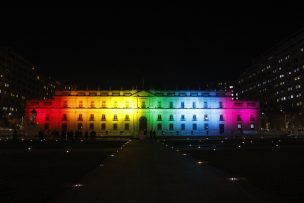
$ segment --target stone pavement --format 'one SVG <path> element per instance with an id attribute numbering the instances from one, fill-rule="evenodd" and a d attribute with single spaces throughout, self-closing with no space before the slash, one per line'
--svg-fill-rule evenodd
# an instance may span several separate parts
<path id="1" fill-rule="evenodd" d="M 278 201 L 270 197 L 255 189 L 251 186 L 240 182 L 227 180 L 230 176 L 212 167 L 202 164 L 198 164 L 196 160 L 187 155 L 181 153 L 152 140 L 132 140 L 125 148 L 103 162 L 103 164 L 88 174 L 79 181 L 80 187 L 72 187 L 68 189 L 55 201 L 58 202 L 128 202 L 132 203 L 141 202 L 147 203 L 152 202 L 187 202 L 191 203 L 196 202 L 264 202 L 271 202 Z"/>

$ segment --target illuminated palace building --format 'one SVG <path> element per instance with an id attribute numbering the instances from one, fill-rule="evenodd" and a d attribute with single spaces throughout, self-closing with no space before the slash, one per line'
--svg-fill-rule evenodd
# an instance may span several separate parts
<path id="1" fill-rule="evenodd" d="M 150 91 L 126 90 L 124 91 L 57 91 L 52 99 L 46 100 L 31 100 L 27 102 L 26 112 L 26 116 L 28 123 L 34 123 L 38 124 L 40 130 L 47 134 L 55 131 L 61 134 L 69 132 L 78 133 L 95 132 L 97 136 L 110 135 L 137 135 L 154 131 L 158 135 L 192 135 L 196 136 L 213 135 L 229 135 L 242 133 L 247 134 L 251 134 L 256 133 L 259 128 L 259 103 L 254 101 L 240 101 L 233 100 L 230 93 L 218 91 Z"/>

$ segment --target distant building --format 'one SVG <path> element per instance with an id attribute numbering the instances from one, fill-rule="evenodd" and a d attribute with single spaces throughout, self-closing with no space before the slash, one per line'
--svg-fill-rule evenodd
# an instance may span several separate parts
<path id="1" fill-rule="evenodd" d="M 240 99 L 252 99 L 260 101 L 262 113 L 262 127 L 265 128 L 279 129 L 292 130 L 304 127 L 303 111 L 304 103 L 304 91 L 304 32 L 302 31 L 291 36 L 286 40 L 282 42 L 263 54 L 253 62 L 252 66 L 240 76 L 237 86 L 237 90 L 236 93 Z"/>
<path id="2" fill-rule="evenodd" d="M 46 134 L 50 134 L 56 132 L 64 135 L 69 132 L 81 134 L 96 132 L 98 136 L 105 135 L 137 135 L 142 133 L 146 134 L 150 131 L 156 131 L 156 135 L 192 135 L 196 136 L 219 135 L 250 134 L 256 134 L 260 126 L 260 120 L 259 103 L 254 101 L 232 101 L 231 94 L 221 91 L 159 91 L 155 90 L 145 91 L 129 90 L 119 91 L 79 91 L 56 91 L 54 98 L 47 100 L 28 100 L 25 115 L 28 126 L 34 123 L 38 124 L 40 130 Z"/>
<path id="3" fill-rule="evenodd" d="M 25 103 L 26 99 L 46 99 L 52 97 L 54 92 L 55 87 L 52 83 L 49 78 L 45 78 L 38 74 L 35 66 L 30 62 L 12 50 L 8 48 L 0 48 L 0 121 L 1 121 L 0 125 L 8 125 L 8 120 L 13 119 L 20 119 L 24 115 Z"/>

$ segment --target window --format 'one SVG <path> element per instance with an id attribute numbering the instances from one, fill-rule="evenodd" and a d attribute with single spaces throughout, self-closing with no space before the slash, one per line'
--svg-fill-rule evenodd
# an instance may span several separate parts
<path id="1" fill-rule="evenodd" d="M 224 118 L 222 114 L 220 114 L 220 118 L 219 119 L 220 121 L 224 121 Z"/>
<path id="2" fill-rule="evenodd" d="M 192 104 L 192 108 L 196 108 L 196 102 L 193 102 Z"/>
<path id="3" fill-rule="evenodd" d="M 237 121 L 241 121 L 242 120 L 240 114 L 238 114 L 237 117 Z"/>
<path id="4" fill-rule="evenodd" d="M 125 130 L 129 130 L 129 123 L 125 123 Z"/>
<path id="5" fill-rule="evenodd" d="M 106 123 L 102 123 L 101 126 L 101 130 L 106 130 Z"/>
<path id="6" fill-rule="evenodd" d="M 79 114 L 78 119 L 78 121 L 83 121 L 83 119 L 82 114 Z"/>
<path id="7" fill-rule="evenodd" d="M 185 124 L 183 124 L 185 123 L 181 124 L 181 130 L 185 130 Z"/>
<path id="8" fill-rule="evenodd" d="M 83 124 L 82 123 L 78 123 L 77 129 L 80 130 L 82 130 L 83 126 Z"/>
<path id="9" fill-rule="evenodd" d="M 157 121 L 161 121 L 162 119 L 161 114 L 158 114 Z"/>
<path id="10" fill-rule="evenodd" d="M 185 121 L 185 115 L 181 115 L 181 120 L 184 121 Z"/>
<path id="11" fill-rule="evenodd" d="M 195 123 L 193 123 L 192 128 L 193 130 L 197 130 L 197 124 Z"/>
<path id="12" fill-rule="evenodd" d="M 46 114 L 45 117 L 45 121 L 49 121 L 49 114 Z"/>
<path id="13" fill-rule="evenodd" d="M 146 108 L 146 106 L 145 101 L 142 101 L 141 108 Z"/>
<path id="14" fill-rule="evenodd" d="M 242 129 L 242 124 L 240 123 L 238 123 L 237 126 L 238 129 Z"/>
<path id="15" fill-rule="evenodd" d="M 118 102 L 116 101 L 114 101 L 114 108 L 118 108 Z"/>
<path id="16" fill-rule="evenodd" d="M 196 121 L 197 119 L 197 118 L 195 114 L 193 115 L 193 119 L 191 120 Z"/>
<path id="17" fill-rule="evenodd" d="M 83 108 L 83 101 L 79 101 L 79 108 Z"/>
<path id="18" fill-rule="evenodd" d="M 181 108 L 185 108 L 184 102 L 181 102 Z"/>
<path id="19" fill-rule="evenodd" d="M 113 120 L 118 120 L 117 115 L 118 114 L 114 114 Z"/>
<path id="20" fill-rule="evenodd" d="M 89 129 L 92 130 L 94 130 L 94 123 L 90 123 L 89 125 Z"/>
<path id="21" fill-rule="evenodd" d="M 103 121 L 107 120 L 106 119 L 106 118 L 105 114 L 102 114 L 101 119 Z"/>
<path id="22" fill-rule="evenodd" d="M 129 108 L 129 103 L 130 102 L 126 101 L 125 106 L 127 108 Z"/>
<path id="23" fill-rule="evenodd" d="M 223 102 L 219 102 L 219 108 L 223 108 Z"/>
<path id="24" fill-rule="evenodd" d="M 159 123 L 157 125 L 157 130 L 162 130 L 162 125 L 163 124 Z"/>
<path id="25" fill-rule="evenodd" d="M 207 114 L 205 114 L 204 117 L 204 121 L 208 121 L 209 119 Z"/>
<path id="26" fill-rule="evenodd" d="M 251 130 L 255 129 L 255 124 L 253 123 L 250 124 L 250 129 L 253 129 Z"/>
<path id="27" fill-rule="evenodd" d="M 118 125 L 119 124 L 115 123 L 113 125 L 113 130 L 117 130 L 118 129 Z"/>
<path id="28" fill-rule="evenodd" d="M 252 113 L 250 116 L 250 121 L 255 121 L 254 115 Z"/>
<path id="29" fill-rule="evenodd" d="M 173 107 L 173 102 L 170 102 L 169 104 L 169 108 L 172 109 Z"/>
<path id="30" fill-rule="evenodd" d="M 90 114 L 89 122 L 90 121 L 94 121 L 94 114 Z"/>
<path id="31" fill-rule="evenodd" d="M 205 123 L 204 125 L 204 129 L 207 130 L 209 129 L 209 127 L 208 123 Z"/>
<path id="32" fill-rule="evenodd" d="M 68 102 L 66 101 L 63 102 L 63 107 L 66 107 L 64 108 L 68 107 Z"/>
<path id="33" fill-rule="evenodd" d="M 129 115 L 127 113 L 125 116 L 125 120 L 128 121 L 130 120 Z"/>
<path id="34" fill-rule="evenodd" d="M 159 100 L 157 106 L 158 108 L 162 108 L 161 103 Z"/>
<path id="35" fill-rule="evenodd" d="M 173 123 L 170 123 L 169 126 L 169 130 L 174 130 L 174 126 Z"/>
<path id="36" fill-rule="evenodd" d="M 173 115 L 171 114 L 170 114 L 169 119 L 171 121 L 175 120 L 173 119 Z"/>
<path id="37" fill-rule="evenodd" d="M 91 101 L 90 107 L 93 108 L 95 108 L 95 102 L 93 101 Z"/>
<path id="38" fill-rule="evenodd" d="M 105 108 L 106 108 L 106 101 L 102 101 L 102 106 L 100 107 Z"/>
<path id="39" fill-rule="evenodd" d="M 208 108 L 208 103 L 206 102 L 204 102 L 204 108 Z"/>

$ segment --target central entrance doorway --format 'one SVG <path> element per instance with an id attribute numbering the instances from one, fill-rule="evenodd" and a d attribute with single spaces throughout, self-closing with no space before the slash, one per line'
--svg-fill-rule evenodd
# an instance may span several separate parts
<path id="1" fill-rule="evenodd" d="M 139 120 L 139 130 L 141 133 L 142 131 L 144 135 L 147 135 L 147 118 L 143 116 L 141 116 Z"/>

